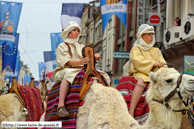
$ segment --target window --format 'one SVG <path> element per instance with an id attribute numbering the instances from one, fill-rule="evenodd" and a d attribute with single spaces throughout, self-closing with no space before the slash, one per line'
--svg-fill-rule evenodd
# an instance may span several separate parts
<path id="1" fill-rule="evenodd" d="M 91 43 L 90 42 L 90 36 L 88 31 L 87 33 L 87 44 Z"/>
<path id="2" fill-rule="evenodd" d="M 120 25 L 119 30 L 120 28 L 119 33 L 119 37 L 123 36 L 124 33 L 125 35 L 125 27 L 121 20 L 120 21 Z"/>
<path id="3" fill-rule="evenodd" d="M 99 28 L 100 32 L 99 30 L 100 37 L 102 37 L 102 33 L 103 35 L 102 30 L 102 23 L 99 24 Z"/>
<path id="4" fill-rule="evenodd" d="M 122 73 L 123 71 L 124 59 L 118 59 L 118 73 Z M 123 43 L 119 45 L 119 51 L 124 51 L 124 43 Z"/>
<path id="5" fill-rule="evenodd" d="M 99 39 L 99 27 L 98 25 L 95 29 L 95 35 L 97 35 L 95 39 L 95 41 L 96 43 Z"/>
<path id="6" fill-rule="evenodd" d="M 88 43 L 93 43 L 93 30 L 92 32 L 93 29 L 91 27 L 90 36 L 90 42 Z"/>
<path id="7" fill-rule="evenodd" d="M 112 17 L 109 21 L 109 27 L 112 27 Z"/>

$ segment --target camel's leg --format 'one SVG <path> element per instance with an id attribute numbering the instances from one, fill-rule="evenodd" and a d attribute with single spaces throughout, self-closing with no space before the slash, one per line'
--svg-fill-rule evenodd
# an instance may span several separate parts
<path id="1" fill-rule="evenodd" d="M 44 120 L 46 113 L 47 112 L 44 112 L 41 117 L 40 120 L 40 121 L 44 121 Z"/>
<path id="2" fill-rule="evenodd" d="M 105 124 L 102 129 L 109 129 L 109 125 L 107 124 Z"/>

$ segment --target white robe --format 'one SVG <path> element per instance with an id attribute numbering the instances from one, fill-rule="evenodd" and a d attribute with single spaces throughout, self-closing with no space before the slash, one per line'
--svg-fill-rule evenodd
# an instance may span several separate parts
<path id="1" fill-rule="evenodd" d="M 56 60 L 58 65 L 57 65 L 56 69 L 53 70 L 53 74 L 52 77 L 53 81 L 57 82 L 61 82 L 63 79 L 64 78 L 72 84 L 74 80 L 76 75 L 83 69 L 80 68 L 71 68 L 71 66 L 67 65 L 67 62 L 70 60 L 81 60 L 82 54 L 82 48 L 85 46 L 81 44 L 74 45 L 76 44 L 69 44 L 73 57 L 70 56 L 68 47 L 65 43 L 61 43 L 58 46 L 57 50 L 56 48 Z M 105 72 L 98 70 L 98 72 L 99 72 L 104 76 L 108 83 L 110 83 L 110 79 L 109 76 Z"/>

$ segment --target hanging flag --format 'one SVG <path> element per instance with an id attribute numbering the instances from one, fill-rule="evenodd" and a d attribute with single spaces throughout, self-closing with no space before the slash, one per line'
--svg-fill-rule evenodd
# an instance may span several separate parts
<path id="1" fill-rule="evenodd" d="M 20 51 L 18 51 L 17 54 L 16 63 L 15 70 L 16 80 L 18 81 L 20 70 L 20 60 L 19 62 L 20 56 Z"/>
<path id="2" fill-rule="evenodd" d="M 24 86 L 29 86 L 32 76 L 33 75 L 29 75 L 25 74 L 24 77 Z"/>
<path id="3" fill-rule="evenodd" d="M 53 71 L 53 64 L 52 55 L 52 51 L 45 51 L 44 54 L 44 59 L 46 71 L 46 74 Z"/>
<path id="4" fill-rule="evenodd" d="M 40 82 L 38 81 L 33 81 L 35 82 L 35 86 L 38 86 Z"/>
<path id="5" fill-rule="evenodd" d="M 63 3 L 62 6 L 61 18 L 62 28 L 64 30 L 66 26 L 69 21 L 73 21 L 77 22 L 77 24 L 81 25 L 81 19 L 83 10 L 84 4 L 78 3 Z"/>
<path id="6" fill-rule="evenodd" d="M 56 52 L 55 51 L 60 43 L 64 42 L 63 38 L 61 37 L 61 33 L 51 33 L 51 37 L 50 35 L 51 39 L 51 43 L 52 55 L 53 65 L 53 69 L 55 69 L 57 65 L 56 58 Z"/>
<path id="7" fill-rule="evenodd" d="M 101 6 L 101 10 L 103 25 L 103 33 L 109 20 L 112 16 L 114 14 L 122 21 L 126 28 L 126 24 L 127 8 L 127 0 L 100 0 Z"/>
<path id="8" fill-rule="evenodd" d="M 0 45 L 1 45 L 6 42 L 7 44 L 8 42 L 8 44 L 13 51 L 14 49 L 14 44 L 16 36 L 17 26 L 18 28 L 18 23 L 20 16 L 21 9 L 22 7 L 22 3 L 9 2 L 1 1 L 0 4 Z"/>
<path id="9" fill-rule="evenodd" d="M 12 79 L 13 81 L 12 76 L 7 77 L 9 78 L 9 84 L 12 83 Z"/>
<path id="10" fill-rule="evenodd" d="M 17 54 L 15 66 L 15 72 L 13 72 L 11 68 L 8 66 L 6 67 L 5 72 L 5 80 L 10 77 L 13 78 L 11 77 L 16 77 L 17 82 L 18 80 L 20 69 L 20 64 L 19 60 L 20 56 L 20 52 L 18 50 Z M 12 82 L 12 79 L 11 80 Z"/>
<path id="11" fill-rule="evenodd" d="M 45 63 L 43 62 L 38 62 L 39 72 L 39 79 L 42 80 L 43 80 L 43 77 L 45 73 Z"/>
<path id="12" fill-rule="evenodd" d="M 13 51 L 10 47 L 9 44 L 5 42 L 5 43 L 2 44 L 2 71 L 7 67 L 9 66 L 12 70 L 14 72 L 15 72 L 15 68 L 17 53 L 18 46 L 19 34 L 17 33 L 15 41 L 14 47 Z"/>

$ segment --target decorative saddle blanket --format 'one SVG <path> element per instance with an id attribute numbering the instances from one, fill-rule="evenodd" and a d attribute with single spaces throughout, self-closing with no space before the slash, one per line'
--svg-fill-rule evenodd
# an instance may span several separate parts
<path id="1" fill-rule="evenodd" d="M 60 83 L 56 83 L 52 88 L 49 93 L 48 97 L 46 113 L 45 117 L 45 121 L 62 121 L 62 127 L 68 129 L 66 128 L 76 129 L 76 121 L 79 104 L 79 99 L 80 95 L 81 85 L 83 80 L 84 70 L 81 70 L 76 76 L 74 81 L 72 85 L 70 85 L 70 86 L 67 97 L 66 96 L 65 104 L 67 111 L 71 114 L 69 115 L 71 116 L 62 118 L 57 116 L 57 108 L 59 100 L 59 97 Z M 104 82 L 107 84 L 107 82 L 103 76 L 99 73 Z"/>
<path id="2" fill-rule="evenodd" d="M 42 114 L 44 113 L 42 100 L 40 96 L 40 90 L 36 88 L 34 88 L 23 86 L 18 85 L 18 87 L 17 87 L 20 93 L 26 104 L 26 107 L 28 111 L 27 121 L 39 121 Z"/>
<path id="3" fill-rule="evenodd" d="M 127 104 L 128 109 L 129 111 L 131 100 L 132 94 L 136 84 L 137 84 L 137 81 L 132 77 L 124 76 L 124 78 L 123 76 L 119 82 L 117 87 L 115 87 L 123 96 Z M 146 93 L 147 90 L 149 85 L 147 85 L 143 92 L 142 96 L 138 104 L 134 113 L 134 118 L 141 124 L 142 124 L 147 120 L 149 111 L 149 107 L 146 103 L 145 99 Z"/>

